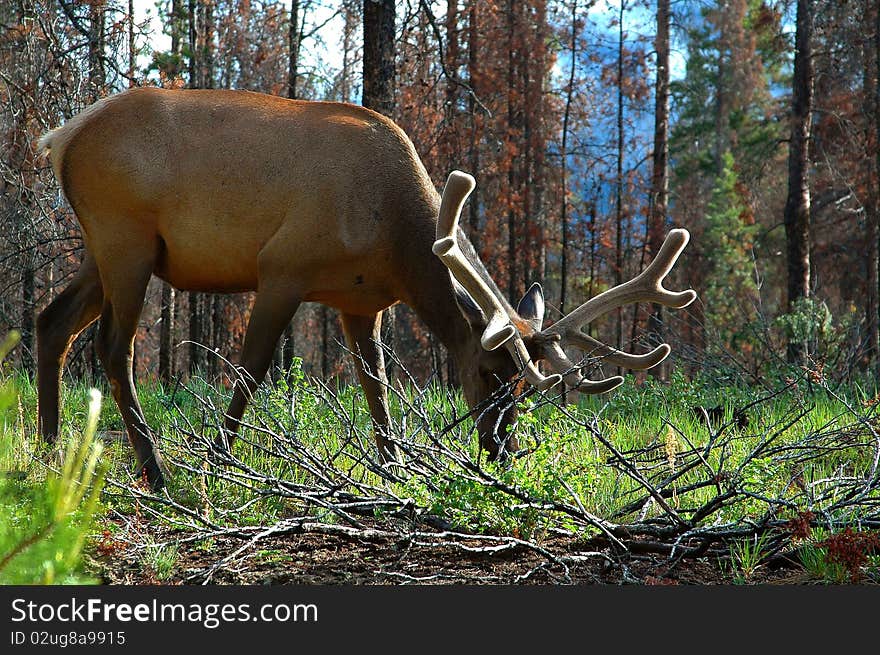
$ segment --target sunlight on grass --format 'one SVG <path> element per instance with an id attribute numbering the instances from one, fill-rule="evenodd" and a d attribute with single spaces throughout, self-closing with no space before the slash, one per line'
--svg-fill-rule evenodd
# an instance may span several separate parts
<path id="1" fill-rule="evenodd" d="M 172 393 L 153 382 L 140 383 L 140 392 L 147 421 L 156 430 L 167 459 L 175 464 L 167 496 L 213 526 L 259 526 L 306 514 L 323 523 L 339 522 L 342 515 L 331 501 L 284 492 L 319 484 L 333 489 L 334 498 L 370 495 L 407 500 L 458 529 L 490 535 L 506 535 L 538 542 L 560 530 L 577 535 L 585 526 L 566 516 L 565 506 L 619 523 L 651 524 L 675 512 L 687 517 L 735 488 L 738 493 L 705 515 L 716 525 L 750 525 L 778 517 L 778 522 L 819 505 L 832 506 L 841 499 L 834 485 L 841 479 L 864 480 L 876 474 L 873 389 L 856 386 L 834 392 L 795 385 L 759 396 L 750 388 L 715 386 L 674 376 L 670 384 L 632 380 L 608 396 L 574 397 L 564 407 L 543 402 L 537 395 L 523 401 L 518 427 L 522 453 L 504 464 L 487 463 L 481 458 L 471 420 L 459 420 L 467 411 L 461 396 L 437 385 L 419 389 L 403 384 L 391 395 L 392 409 L 404 445 L 427 448 L 437 441 L 475 463 L 472 470 L 437 459 L 398 480 L 385 479 L 376 467 L 369 415 L 359 387 L 328 388 L 295 369 L 275 385 L 262 385 L 232 451 L 233 463 L 218 467 L 208 461 L 229 394 L 198 379 Z M 21 409 L 3 425 L 3 438 L 16 444 L 10 458 L 34 477 L 40 474 L 26 464 L 40 448 L 35 436 L 34 385 L 25 377 L 20 379 Z M 112 478 L 133 485 L 134 460 L 114 407 L 105 403 L 96 429 L 106 444 Z M 62 431 L 66 436 L 85 422 L 87 390 L 82 384 L 64 384 Z M 743 582 L 749 580 L 767 544 L 753 540 L 734 541 L 728 552 Z M 159 578 L 168 575 L 177 551 L 160 543 L 149 551 L 150 567 Z M 106 495 L 106 507 L 127 515 L 136 511 L 137 499 L 119 492 Z M 734 410 L 747 406 L 747 426 L 738 426 Z M 721 408 L 708 424 L 699 407 Z M 826 516 L 842 525 L 859 515 Z M 875 484 L 865 493 L 872 504 L 880 497 Z M 804 553 L 805 564 L 819 569 L 815 556 Z M 653 498 L 641 480 L 649 481 L 660 495 Z"/>

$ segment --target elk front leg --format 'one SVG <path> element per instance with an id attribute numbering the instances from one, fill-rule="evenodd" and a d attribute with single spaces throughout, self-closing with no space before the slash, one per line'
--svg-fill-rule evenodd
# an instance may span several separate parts
<path id="1" fill-rule="evenodd" d="M 380 339 L 382 312 L 368 316 L 361 316 L 349 314 L 342 314 L 342 325 L 348 346 L 352 353 L 361 385 L 364 390 L 371 414 L 375 438 L 382 462 L 393 461 L 399 458 L 396 448 L 389 439 L 391 422 L 387 394 L 388 381 L 386 375 L 383 352 Z"/>
<path id="2" fill-rule="evenodd" d="M 87 253 L 81 265 L 68 287 L 63 290 L 37 318 L 37 370 L 39 431 L 45 441 L 52 442 L 57 437 L 59 427 L 61 373 L 70 346 L 78 334 L 99 317 L 103 302 L 103 291 L 95 260 Z"/>
<path id="3" fill-rule="evenodd" d="M 276 346 L 283 331 L 295 314 L 300 301 L 288 293 L 263 290 L 257 294 L 247 328 L 239 365 L 236 369 L 233 397 L 227 411 L 225 420 L 226 446 L 231 448 L 236 436 L 245 409 L 258 385 L 262 382 L 270 366 Z M 223 447 L 222 437 L 218 436 L 216 444 Z"/>

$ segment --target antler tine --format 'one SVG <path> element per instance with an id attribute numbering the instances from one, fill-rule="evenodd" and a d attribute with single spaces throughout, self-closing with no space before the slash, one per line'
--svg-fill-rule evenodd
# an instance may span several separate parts
<path id="1" fill-rule="evenodd" d="M 613 376 L 609 378 L 597 381 L 593 381 L 583 376 L 579 369 L 565 354 L 558 342 L 548 342 L 545 347 L 545 356 L 553 369 L 562 374 L 567 385 L 573 389 L 586 394 L 600 394 L 611 390 L 623 383 L 624 379 L 620 376 Z"/>
<path id="2" fill-rule="evenodd" d="M 612 365 L 635 370 L 644 370 L 652 368 L 662 362 L 671 353 L 671 347 L 667 344 L 662 344 L 649 352 L 639 355 L 625 352 L 603 343 L 578 330 L 567 334 L 567 343 L 582 350 L 588 355 L 593 355 Z"/>
<path id="3" fill-rule="evenodd" d="M 558 321 L 544 332 L 548 334 L 559 334 L 564 342 L 580 331 L 580 327 L 588 324 L 598 317 L 625 304 L 636 302 L 654 302 L 678 309 L 684 308 L 696 299 L 696 291 L 671 292 L 662 286 L 663 279 L 671 270 L 689 239 L 689 232 L 684 229 L 674 229 L 669 232 L 654 261 L 641 273 L 631 280 L 610 289 L 594 297 Z"/>
<path id="4" fill-rule="evenodd" d="M 531 360 L 522 338 L 499 300 L 461 251 L 457 241 L 458 221 L 465 201 L 475 187 L 474 177 L 460 171 L 453 171 L 449 176 L 441 198 L 436 237 L 432 250 L 449 269 L 455 278 L 474 299 L 489 320 L 481 338 L 481 345 L 487 350 L 494 350 L 503 345 L 507 348 L 514 360 L 524 367 L 526 380 L 540 390 L 547 390 L 562 380 L 560 375 L 543 376 Z"/>
<path id="5" fill-rule="evenodd" d="M 591 354 L 596 353 L 609 363 L 630 369 L 643 370 L 657 365 L 669 355 L 671 347 L 664 343 L 644 355 L 636 355 L 622 351 L 602 343 L 583 333 L 580 327 L 622 305 L 634 302 L 654 302 L 675 308 L 683 308 L 695 300 L 697 294 L 692 290 L 673 292 L 665 289 L 662 284 L 689 240 L 689 233 L 683 229 L 674 229 L 668 234 L 655 259 L 643 272 L 631 280 L 608 290 L 589 300 L 542 332 L 544 336 L 549 337 L 545 355 L 553 368 L 564 375 L 567 384 L 584 393 L 602 393 L 619 385 L 624 379 L 618 376 L 595 382 L 586 379 L 564 353 L 561 344 L 571 345 Z"/>

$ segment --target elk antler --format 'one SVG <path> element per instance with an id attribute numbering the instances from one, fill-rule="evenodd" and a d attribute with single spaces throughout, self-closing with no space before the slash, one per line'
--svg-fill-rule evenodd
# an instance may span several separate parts
<path id="1" fill-rule="evenodd" d="M 488 322 L 481 338 L 482 347 L 487 350 L 495 350 L 503 345 L 507 348 L 514 360 L 524 367 L 526 380 L 541 391 L 546 390 L 560 382 L 563 376 L 556 374 L 544 376 L 533 363 L 521 336 L 507 312 L 493 291 L 478 273 L 459 247 L 457 239 L 459 218 L 465 201 L 475 186 L 474 177 L 460 171 L 453 171 L 448 179 L 442 195 L 436 234 L 437 239 L 431 249 L 444 263 L 458 282 L 471 296 L 487 317 Z"/>
<path id="2" fill-rule="evenodd" d="M 600 393 L 610 390 L 622 383 L 623 378 L 616 376 L 600 381 L 592 381 L 584 378 L 578 367 L 569 360 L 562 349 L 562 345 L 570 345 L 592 354 L 597 352 L 607 361 L 618 366 L 639 370 L 650 368 L 660 363 L 667 357 L 671 350 L 670 345 L 662 344 L 644 355 L 635 355 L 618 350 L 595 340 L 582 332 L 580 328 L 598 317 L 626 304 L 636 302 L 652 302 L 678 309 L 684 308 L 696 299 L 696 292 L 692 290 L 677 292 L 668 291 L 662 285 L 663 280 L 670 271 L 689 240 L 689 233 L 684 229 L 673 229 L 669 233 L 655 259 L 644 271 L 631 280 L 607 290 L 591 299 L 540 333 L 545 341 L 545 354 L 553 369 L 564 375 L 567 384 L 584 393 Z"/>

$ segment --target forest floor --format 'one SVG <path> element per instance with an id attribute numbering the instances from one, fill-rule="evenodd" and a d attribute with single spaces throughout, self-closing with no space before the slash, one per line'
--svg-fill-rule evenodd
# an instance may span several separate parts
<path id="1" fill-rule="evenodd" d="M 114 406 L 104 402 L 97 422 L 107 480 L 85 550 L 85 573 L 103 584 L 335 584 L 612 585 L 827 584 L 880 582 L 880 438 L 880 410 L 875 387 L 801 389 L 792 383 L 757 398 L 749 387 L 714 387 L 675 380 L 668 386 L 646 384 L 622 390 L 604 401 L 582 399 L 577 406 L 537 405 L 520 415 L 521 452 L 504 464 L 483 462 L 468 423 L 457 419 L 462 399 L 433 388 L 395 396 L 408 459 L 393 468 L 377 466 L 369 417 L 355 388 L 332 389 L 300 379 L 293 388 L 265 388 L 254 400 L 249 423 L 230 454 L 213 451 L 216 420 L 228 399 L 215 395 L 209 384 L 172 393 L 157 387 L 141 394 L 148 423 L 156 427 L 171 474 L 162 493 L 152 494 L 142 480 L 132 479 L 133 457 Z M 21 470 L 37 488 L 55 457 L 35 435 L 35 392 L 23 379 L 17 421 L 8 425 L 8 470 Z M 80 384 L 67 390 L 64 421 L 72 444 L 78 442 L 89 390 Z"/>
<path id="2" fill-rule="evenodd" d="M 264 538 L 258 548 L 235 558 L 233 563 L 215 570 L 210 580 L 211 584 L 254 585 L 387 585 L 408 584 L 431 585 L 459 584 L 478 585 L 556 585 L 560 584 L 713 585 L 745 584 L 756 585 L 822 584 L 791 558 L 779 558 L 758 567 L 745 578 L 725 558 L 710 557 L 672 561 L 664 555 L 627 553 L 622 556 L 567 538 L 553 538 L 541 545 L 556 556 L 581 560 L 567 564 L 567 572 L 541 555 L 524 548 L 491 553 L 482 551 L 480 542 L 413 547 L 403 540 L 384 538 L 366 540 L 316 534 L 299 534 Z M 204 574 L 224 553 L 232 553 L 243 545 L 242 539 L 231 537 L 212 538 L 210 546 L 200 545 L 177 549 L 172 560 L 159 565 L 146 560 L 137 549 L 110 538 L 106 538 L 88 553 L 87 570 L 104 584 L 119 585 L 169 584 L 199 584 Z M 161 541 L 175 538 L 174 531 L 149 526 L 151 540 Z"/>

